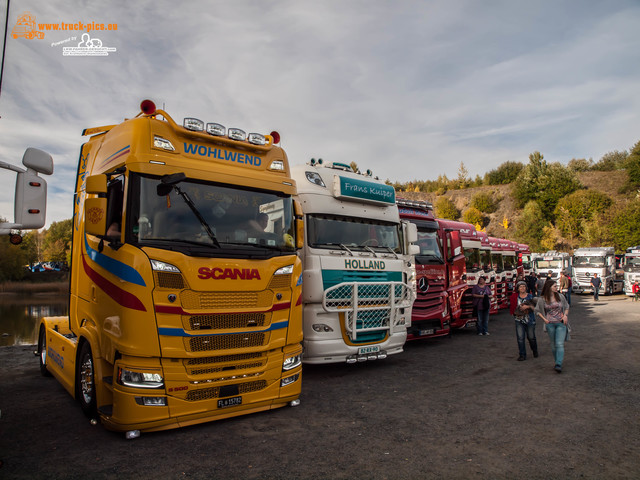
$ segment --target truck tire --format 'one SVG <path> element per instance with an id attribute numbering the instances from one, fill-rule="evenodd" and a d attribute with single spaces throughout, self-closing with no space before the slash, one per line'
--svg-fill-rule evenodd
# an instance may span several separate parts
<path id="1" fill-rule="evenodd" d="M 39 333 L 38 347 L 39 355 L 39 361 L 40 371 L 41 375 L 47 377 L 52 375 L 48 370 L 46 365 L 47 363 L 47 356 L 46 333 L 45 326 L 41 325 Z"/>
<path id="2" fill-rule="evenodd" d="M 96 414 L 96 394 L 94 376 L 94 364 L 90 345 L 88 341 L 84 341 L 81 347 L 77 365 L 76 378 L 76 394 L 82 410 L 87 416 L 92 417 Z"/>
<path id="3" fill-rule="evenodd" d="M 614 286 L 613 282 L 610 282 L 607 287 L 607 295 L 613 295 L 614 291 Z"/>

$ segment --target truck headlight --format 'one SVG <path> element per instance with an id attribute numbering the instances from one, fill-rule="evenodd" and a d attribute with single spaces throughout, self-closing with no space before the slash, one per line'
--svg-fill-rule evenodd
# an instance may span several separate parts
<path id="1" fill-rule="evenodd" d="M 299 373 L 296 374 L 289 377 L 283 378 L 281 381 L 281 387 L 283 387 L 293 383 L 298 380 L 298 379 L 300 375 Z"/>
<path id="2" fill-rule="evenodd" d="M 301 354 L 297 354 L 297 355 L 286 358 L 285 359 L 283 363 L 283 371 L 287 371 L 292 369 L 300 365 L 302 356 Z"/>
<path id="3" fill-rule="evenodd" d="M 159 373 L 147 372 L 141 372 L 129 370 L 122 368 L 118 368 L 118 382 L 125 386 L 135 388 L 151 388 L 156 389 L 164 387 L 163 377 Z"/>

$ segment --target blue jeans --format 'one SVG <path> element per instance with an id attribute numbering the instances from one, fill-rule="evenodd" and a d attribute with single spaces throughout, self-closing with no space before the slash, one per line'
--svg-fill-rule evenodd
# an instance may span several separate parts
<path id="1" fill-rule="evenodd" d="M 564 345 L 567 333 L 567 326 L 563 323 L 550 323 L 546 325 L 547 332 L 551 342 L 552 351 L 556 365 L 562 366 L 564 355 Z"/>
<path id="2" fill-rule="evenodd" d="M 488 331 L 489 309 L 485 310 L 477 309 L 477 334 L 484 334 L 488 333 Z"/>
<path id="3" fill-rule="evenodd" d="M 516 319 L 515 323 L 518 347 L 520 356 L 526 357 L 525 333 L 532 351 L 534 353 L 537 355 L 537 341 L 535 333 L 535 323 L 531 323 L 525 324 L 517 320 Z"/>
<path id="4" fill-rule="evenodd" d="M 565 296 L 568 304 L 571 305 L 571 288 L 569 288 L 566 293 Z"/>

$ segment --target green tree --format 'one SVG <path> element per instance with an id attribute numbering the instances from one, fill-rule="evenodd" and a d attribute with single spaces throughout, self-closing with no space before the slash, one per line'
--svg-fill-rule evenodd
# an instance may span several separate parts
<path id="1" fill-rule="evenodd" d="M 459 211 L 451 200 L 445 196 L 439 196 L 434 204 L 434 210 L 437 218 L 456 220 L 461 216 Z"/>
<path id="2" fill-rule="evenodd" d="M 584 159 L 576 159 L 574 158 L 568 162 L 567 167 L 571 170 L 575 172 L 583 172 L 590 171 L 593 167 L 593 160 L 591 159 L 588 160 Z"/>
<path id="3" fill-rule="evenodd" d="M 48 230 L 45 232 L 43 244 L 43 256 L 46 261 L 67 261 L 71 247 L 72 233 L 72 219 L 69 219 L 58 222 L 53 222 Z"/>
<path id="4" fill-rule="evenodd" d="M 581 185 L 574 172 L 556 162 L 548 164 L 541 153 L 536 151 L 529 156 L 530 162 L 520 173 L 514 183 L 512 191 L 518 207 L 522 208 L 529 200 L 535 200 L 539 203 L 546 220 L 553 220 L 553 213 L 559 199 L 579 189 Z"/>
<path id="5" fill-rule="evenodd" d="M 536 201 L 532 200 L 527 203 L 524 208 L 521 215 L 516 221 L 515 238 L 522 243 L 528 244 L 532 251 L 542 251 L 541 243 L 543 235 L 543 228 L 547 225 L 541 208 Z"/>
<path id="6" fill-rule="evenodd" d="M 601 171 L 611 171 L 624 168 L 629 154 L 626 150 L 620 152 L 616 150 L 615 151 L 604 154 L 602 158 L 598 162 L 593 165 L 592 170 Z"/>
<path id="7" fill-rule="evenodd" d="M 584 222 L 590 220 L 594 215 L 598 215 L 610 207 L 613 202 L 609 196 L 601 192 L 593 190 L 579 190 L 563 197 L 559 200 L 554 212 L 556 220 L 556 225 L 562 233 L 564 235 L 569 237 L 572 242 L 574 238 L 581 236 L 583 231 L 582 226 Z"/>
<path id="8" fill-rule="evenodd" d="M 479 192 L 472 197 L 471 202 L 471 206 L 484 213 L 492 213 L 496 211 L 497 207 L 493 199 L 492 195 L 486 192 Z"/>
<path id="9" fill-rule="evenodd" d="M 513 183 L 524 167 L 523 163 L 518 162 L 508 161 L 502 164 L 496 169 L 492 170 L 485 174 L 484 183 L 488 185 L 495 185 Z"/>
<path id="10" fill-rule="evenodd" d="M 630 191 L 635 190 L 640 188 L 640 142 L 639 140 L 631 150 L 625 163 L 625 167 L 627 171 L 628 179 L 627 184 L 625 188 L 626 191 Z"/>
<path id="11" fill-rule="evenodd" d="M 27 263 L 27 255 L 25 251 L 18 246 L 11 244 L 9 235 L 0 235 L 0 282 L 21 280 L 24 277 L 25 271 L 24 267 Z M 6 222 L 6 220 L 0 217 L 0 223 Z"/>
<path id="12" fill-rule="evenodd" d="M 612 219 L 608 226 L 612 241 L 617 250 L 623 250 L 631 246 L 640 245 L 640 198 L 636 198 L 621 209 L 617 209 L 613 214 Z"/>
<path id="13" fill-rule="evenodd" d="M 485 224 L 485 218 L 480 210 L 472 206 L 471 206 L 465 210 L 462 217 L 464 222 L 469 223 L 473 225 L 478 225 L 483 228 Z"/>
<path id="14" fill-rule="evenodd" d="M 458 169 L 457 186 L 460 189 L 468 188 L 470 183 L 469 174 L 468 170 L 462 161 L 461 161 Z"/>

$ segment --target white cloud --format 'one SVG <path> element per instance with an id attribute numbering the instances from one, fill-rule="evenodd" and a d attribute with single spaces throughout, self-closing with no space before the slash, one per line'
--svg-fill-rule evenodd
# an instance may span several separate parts
<path id="1" fill-rule="evenodd" d="M 118 24 L 118 30 L 92 33 L 117 51 L 106 57 L 62 57 L 62 47 L 49 45 L 81 32 L 47 32 L 45 40 L 8 39 L 0 108 L 0 159 L 18 163 L 26 146 L 36 146 L 52 152 L 56 166 L 50 182 L 49 222 L 70 218 L 74 177 L 84 128 L 116 123 L 135 114 L 142 98 L 151 98 L 178 120 L 189 115 L 261 132 L 280 131 L 291 162 L 298 165 L 318 156 L 330 161 L 355 162 L 362 168 L 371 168 L 377 176 L 393 180 L 434 179 L 442 173 L 454 177 L 462 160 L 472 175 L 482 174 L 508 160 L 526 162 L 531 151 L 540 150 L 548 160 L 566 162 L 574 157 L 598 158 L 608 151 L 630 148 L 640 137 L 640 93 L 637 88 L 640 72 L 636 59 L 640 43 L 635 31 L 640 19 L 640 5 L 634 1 L 593 2 L 429 1 L 246 1 L 174 2 L 168 0 L 100 3 L 79 0 L 42 2 L 12 1 L 9 29 L 20 11 L 31 11 L 41 23 L 92 21 Z M 12 187 L 0 190 L 0 216 L 11 217 Z M 12 174 L 0 172 L 0 181 L 12 185 Z"/>

